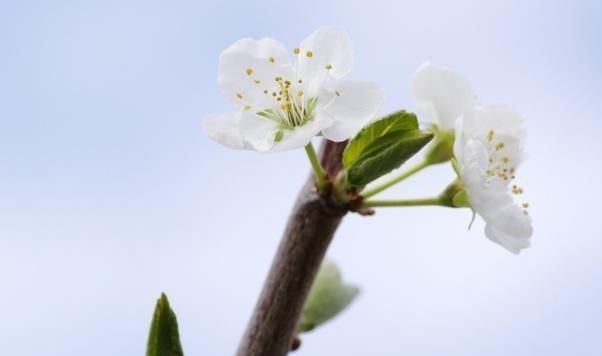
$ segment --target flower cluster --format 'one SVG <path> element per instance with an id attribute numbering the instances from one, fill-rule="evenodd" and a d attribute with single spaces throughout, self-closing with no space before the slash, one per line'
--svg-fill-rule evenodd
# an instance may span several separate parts
<path id="1" fill-rule="evenodd" d="M 454 157 L 457 173 L 468 195 L 472 209 L 486 221 L 485 233 L 488 238 L 514 253 L 529 246 L 531 236 L 533 232 L 526 202 L 518 203 L 524 191 L 516 182 L 517 169 L 524 156 L 523 148 L 525 137 L 522 117 L 508 107 L 499 105 L 483 105 L 479 103 L 469 83 L 453 71 L 426 63 L 420 67 L 412 79 L 412 92 L 419 110 L 428 116 L 446 130 L 454 130 L 455 135 L 454 150 Z"/>
<path id="2" fill-rule="evenodd" d="M 306 147 L 321 190 L 328 183 L 311 146 L 312 137 L 319 136 L 338 142 L 355 137 L 359 143 L 348 145 L 358 152 L 349 154 L 356 160 L 364 159 L 356 168 L 344 166 L 351 172 L 348 176 L 360 183 L 337 190 L 359 192 L 370 182 L 400 165 L 415 152 L 400 146 L 400 141 L 418 151 L 433 137 L 432 133 L 410 135 L 410 128 L 418 128 L 415 116 L 402 112 L 378 123 L 373 120 L 383 102 L 384 94 L 380 86 L 370 81 L 340 80 L 350 72 L 353 64 L 353 49 L 349 36 L 341 29 L 327 26 L 311 34 L 290 52 L 278 41 L 267 38 L 258 40 L 242 39 L 225 49 L 219 58 L 218 83 L 224 95 L 234 103 L 236 110 L 231 113 L 209 115 L 203 122 L 203 129 L 210 138 L 231 148 L 270 152 Z M 421 117 L 431 120 L 436 139 L 421 166 L 380 187 L 361 192 L 360 204 L 364 207 L 425 205 L 468 206 L 486 221 L 485 235 L 515 254 L 528 247 L 533 232 L 526 202 L 520 202 L 524 190 L 516 182 L 517 170 L 523 158 L 525 134 L 522 118 L 509 107 L 498 105 L 482 105 L 477 99 L 470 84 L 458 74 L 446 68 L 426 63 L 417 70 L 411 81 L 412 94 Z M 429 165 L 451 160 L 459 180 L 450 186 L 458 187 L 467 199 L 462 205 L 443 203 L 440 198 L 391 202 L 365 200 Z M 393 163 L 391 152 L 378 155 L 392 147 L 407 155 L 396 164 L 385 164 L 378 160 L 387 159 Z M 381 173 L 365 167 L 373 167 L 390 170 Z M 358 174 L 370 177 L 364 180 Z M 340 181 L 353 183 L 352 179 Z"/>

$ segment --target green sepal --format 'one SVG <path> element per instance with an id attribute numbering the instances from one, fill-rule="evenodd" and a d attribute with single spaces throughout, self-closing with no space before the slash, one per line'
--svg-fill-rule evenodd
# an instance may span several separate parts
<path id="1" fill-rule="evenodd" d="M 466 190 L 464 189 L 463 189 L 457 193 L 452 199 L 452 203 L 455 207 L 462 208 L 471 207 L 470 201 Z"/>
<path id="2" fill-rule="evenodd" d="M 453 131 L 447 131 L 440 128 L 439 126 L 434 125 L 430 128 L 435 134 L 435 138 L 428 148 L 428 149 L 425 155 L 425 160 L 430 164 L 437 164 L 446 162 L 451 160 L 453 157 L 454 136 Z"/>
<path id="3" fill-rule="evenodd" d="M 353 285 L 343 283 L 341 273 L 336 264 L 326 258 L 321 266 L 315 281 L 311 288 L 307 299 L 304 305 L 301 318 L 298 327 L 298 332 L 301 333 L 310 331 L 330 320 L 340 313 L 352 302 L 359 292 L 359 288 Z"/>
<path id="4" fill-rule="evenodd" d="M 283 139 L 284 135 L 284 131 L 281 129 L 279 129 L 276 133 L 274 138 L 274 142 L 279 142 Z"/>
<path id="5" fill-rule="evenodd" d="M 439 196 L 441 202 L 444 206 L 456 208 L 462 208 L 471 207 L 470 200 L 466 190 L 464 186 L 460 180 L 456 179 L 445 188 L 443 192 Z"/>
<path id="6" fill-rule="evenodd" d="M 177 319 L 175 314 L 171 308 L 167 297 L 163 292 L 159 300 L 158 298 L 151 325 L 147 346 L 146 356 L 184 356 L 180 342 Z"/>
<path id="7" fill-rule="evenodd" d="M 452 167 L 454 171 L 459 178 L 461 177 L 461 173 L 459 165 L 455 157 L 451 160 Z"/>

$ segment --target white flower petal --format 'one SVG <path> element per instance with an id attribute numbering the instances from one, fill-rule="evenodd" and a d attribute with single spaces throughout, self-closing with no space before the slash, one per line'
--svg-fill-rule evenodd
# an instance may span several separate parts
<path id="1" fill-rule="evenodd" d="M 377 84 L 370 81 L 341 81 L 334 85 L 335 96 L 331 103 L 323 109 L 328 114 L 334 118 L 334 124 L 330 127 L 322 131 L 326 138 L 336 142 L 343 141 L 352 137 L 372 119 L 378 111 L 384 99 L 384 90 Z"/>
<path id="2" fill-rule="evenodd" d="M 321 114 L 303 126 L 297 127 L 293 130 L 288 130 L 284 131 L 284 135 L 280 141 L 275 144 L 271 151 L 272 152 L 276 152 L 293 149 L 305 147 L 311 140 L 314 137 L 324 129 L 332 125 L 334 121 L 333 118 L 325 114 Z"/>
<path id="3" fill-rule="evenodd" d="M 239 125 L 240 131 L 244 139 L 250 146 L 250 148 L 260 152 L 264 152 L 270 150 L 274 145 L 274 141 L 279 128 L 278 124 L 274 122 L 256 115 L 250 111 L 244 111 L 241 116 L 241 119 Z"/>
<path id="4" fill-rule="evenodd" d="M 502 210 L 499 217 L 495 221 L 487 222 L 485 229 L 485 233 L 488 238 L 504 247 L 513 253 L 518 254 L 520 250 L 526 248 L 530 245 L 530 241 L 533 231 L 530 218 L 524 214 L 518 206 L 512 205 Z"/>
<path id="5" fill-rule="evenodd" d="M 483 138 L 491 131 L 495 132 L 495 136 L 506 136 L 515 138 L 521 140 L 525 140 L 525 131 L 523 127 L 523 118 L 508 106 L 500 105 L 479 105 L 473 110 L 467 111 L 463 117 L 463 125 L 461 129 L 466 137 L 471 138 Z"/>
<path id="6" fill-rule="evenodd" d="M 338 79 L 346 75 L 350 72 L 353 65 L 353 47 L 350 39 L 347 33 L 340 28 L 334 27 L 325 27 L 317 30 L 302 41 L 297 55 L 298 61 L 298 79 L 302 79 L 307 85 L 306 90 L 311 96 L 316 95 L 319 89 L 329 76 L 333 78 Z"/>
<path id="7" fill-rule="evenodd" d="M 491 168 L 491 155 L 486 144 L 480 140 L 468 139 L 463 150 L 461 165 L 461 179 L 466 189 L 472 209 L 486 221 L 486 236 L 491 240 L 503 246 L 513 253 L 518 253 L 521 249 L 529 246 L 529 240 L 532 234 L 531 220 L 520 207 L 516 205 L 513 198 L 510 194 L 507 181 L 497 176 L 487 174 Z"/>
<path id="8" fill-rule="evenodd" d="M 235 113 L 215 114 L 207 116 L 202 123 L 202 128 L 205 134 L 215 141 L 230 148 L 241 149 L 245 148 L 245 143 L 238 126 L 240 119 L 240 112 Z"/>
<path id="9" fill-rule="evenodd" d="M 223 51 L 219 58 L 218 83 L 224 95 L 240 106 L 253 105 L 262 105 L 269 97 L 272 92 L 280 90 L 275 78 L 279 76 L 293 77 L 293 73 L 290 63 L 290 56 L 285 47 L 278 41 L 268 38 L 258 40 L 250 39 L 241 39 Z"/>
<path id="10" fill-rule="evenodd" d="M 416 72 L 413 76 L 411 82 L 411 91 L 419 113 L 427 117 L 431 122 L 436 123 L 449 130 L 453 130 L 456 119 L 466 111 L 474 108 L 477 104 L 477 99 L 469 83 L 458 74 L 448 68 L 436 66 L 429 63 L 424 63 Z"/>

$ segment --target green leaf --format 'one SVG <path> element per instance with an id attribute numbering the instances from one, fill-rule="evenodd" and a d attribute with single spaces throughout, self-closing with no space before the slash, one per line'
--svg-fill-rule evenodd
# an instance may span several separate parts
<path id="1" fill-rule="evenodd" d="M 183 356 L 183 353 L 179 338 L 178 326 L 175 314 L 171 308 L 166 295 L 162 293 L 161 297 L 157 302 L 150 330 L 147 346 L 146 356 Z"/>
<path id="2" fill-rule="evenodd" d="M 389 115 L 371 124 L 363 129 L 350 141 L 343 154 L 343 164 L 346 169 L 353 165 L 366 149 L 379 138 L 393 132 L 418 130 L 418 123 L 415 115 L 404 110 L 400 110 Z"/>
<path id="3" fill-rule="evenodd" d="M 415 129 L 411 130 L 404 130 L 391 132 L 372 141 L 355 160 L 353 164 L 347 169 L 348 173 L 348 181 L 350 185 L 360 187 L 365 185 L 399 167 L 406 161 L 422 149 L 434 136 L 432 133 Z"/>
<path id="4" fill-rule="evenodd" d="M 355 286 L 343 283 L 340 270 L 334 262 L 327 259 L 322 263 L 315 281 L 311 289 L 307 300 L 304 306 L 301 318 L 298 327 L 299 332 L 307 332 L 312 330 L 333 318 L 347 307 L 359 293 L 359 289 Z"/>

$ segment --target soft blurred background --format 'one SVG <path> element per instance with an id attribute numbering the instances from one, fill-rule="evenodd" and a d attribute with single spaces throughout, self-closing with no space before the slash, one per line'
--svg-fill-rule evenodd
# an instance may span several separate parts
<path id="1" fill-rule="evenodd" d="M 225 149 L 204 137 L 199 126 L 205 114 L 232 110 L 216 85 L 217 56 L 239 37 L 276 37 L 291 48 L 321 25 L 345 26 L 354 41 L 356 57 L 352 78 L 374 79 L 386 87 L 387 99 L 383 111 L 414 107 L 409 94 L 409 77 L 426 60 L 454 68 L 470 80 L 483 103 L 509 103 L 527 118 L 529 158 L 520 173 L 536 228 L 532 247 L 517 257 L 485 239 L 480 219 L 468 232 L 469 211 L 438 208 L 385 209 L 370 218 L 348 215 L 337 235 L 329 254 L 340 264 L 347 279 L 362 286 L 362 294 L 342 316 L 306 337 L 298 355 L 601 355 L 602 257 L 600 138 L 602 113 L 602 1 L 385 1 L 308 0 L 304 1 L 22 1 L 1 1 L 0 7 L 0 354 L 13 356 L 66 355 L 143 355 L 154 303 L 162 290 L 168 294 L 179 318 L 186 355 L 232 355 L 258 295 L 294 198 L 310 168 L 302 150 L 266 155 Z M 417 197 L 435 194 L 454 176 L 448 165 L 423 172 L 384 197 Z"/>

